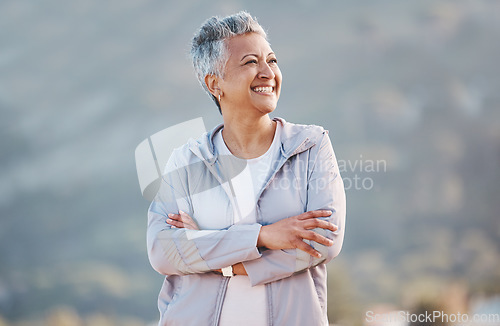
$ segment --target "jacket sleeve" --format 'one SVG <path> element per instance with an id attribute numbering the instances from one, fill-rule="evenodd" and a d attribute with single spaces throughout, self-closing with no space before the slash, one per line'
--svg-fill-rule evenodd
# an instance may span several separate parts
<path id="1" fill-rule="evenodd" d="M 175 163 L 175 155 L 172 155 L 167 164 L 166 172 L 162 178 L 160 188 L 148 211 L 147 243 L 148 255 L 152 267 L 161 274 L 168 275 L 183 275 L 195 273 L 203 273 L 218 269 L 251 259 L 256 259 L 261 255 L 256 246 L 257 240 L 261 225 L 257 224 L 241 225 L 234 225 L 224 230 L 192 230 L 173 228 L 165 222 L 169 213 L 178 213 L 179 209 L 184 211 L 191 215 L 192 211 L 190 202 L 186 169 L 178 168 Z"/>
<path id="2" fill-rule="evenodd" d="M 261 258 L 243 262 L 252 286 L 267 283 L 288 277 L 320 264 L 327 263 L 339 254 L 341 250 L 344 236 L 346 208 L 346 200 L 344 187 L 335 156 L 327 131 L 324 130 L 321 142 L 312 166 L 312 171 L 308 176 L 307 204 L 306 211 L 323 209 L 332 211 L 332 216 L 320 218 L 335 224 L 338 228 L 335 232 L 319 228 L 313 230 L 334 241 L 333 247 L 324 246 L 312 241 L 305 241 L 321 253 L 322 258 L 316 258 L 299 249 L 277 250 L 263 250 Z"/>

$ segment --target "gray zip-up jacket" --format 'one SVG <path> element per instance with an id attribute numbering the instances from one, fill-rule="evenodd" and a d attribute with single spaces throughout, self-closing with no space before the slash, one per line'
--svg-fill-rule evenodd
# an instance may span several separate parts
<path id="1" fill-rule="evenodd" d="M 268 303 L 268 325 L 328 325 L 327 314 L 327 294 L 326 263 L 338 255 L 342 247 L 345 225 L 345 191 L 331 143 L 327 132 L 320 126 L 291 124 L 280 118 L 275 118 L 282 126 L 280 157 L 273 167 L 273 171 L 257 200 L 257 224 L 232 224 L 234 199 L 230 177 L 219 168 L 221 159 L 215 149 L 212 138 L 223 126 L 218 126 L 197 140 L 192 139 L 185 145 L 175 150 L 169 159 L 160 189 L 148 212 L 147 248 L 150 261 L 154 269 L 166 277 L 158 299 L 160 314 L 160 325 L 178 326 L 217 326 L 229 278 L 212 271 L 242 262 L 252 285 L 265 284 Z M 276 250 L 257 248 L 256 244 L 261 226 L 271 224 L 285 218 L 318 209 L 332 210 L 333 214 L 325 219 L 338 226 L 338 230 L 334 232 L 320 228 L 313 230 L 333 240 L 334 244 L 330 248 L 314 242 L 307 242 L 322 254 L 322 258 L 316 258 L 298 249 Z M 176 213 L 180 210 L 186 211 L 195 220 L 199 217 L 225 217 L 226 224 L 212 230 L 192 230 L 172 228 L 166 221 L 168 213 Z M 210 191 L 219 186 L 223 191 Z"/>

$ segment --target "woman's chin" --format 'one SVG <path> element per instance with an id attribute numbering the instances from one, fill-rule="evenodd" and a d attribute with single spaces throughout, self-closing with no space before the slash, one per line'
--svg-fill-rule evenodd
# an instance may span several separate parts
<path id="1" fill-rule="evenodd" d="M 264 114 L 268 114 L 273 112 L 276 109 L 277 103 L 265 103 L 267 104 L 262 104 L 258 106 L 257 107 L 258 110 Z"/>
<path id="2" fill-rule="evenodd" d="M 275 107 L 271 107 L 273 108 L 262 108 L 258 110 L 264 115 L 272 113 L 275 109 Z"/>

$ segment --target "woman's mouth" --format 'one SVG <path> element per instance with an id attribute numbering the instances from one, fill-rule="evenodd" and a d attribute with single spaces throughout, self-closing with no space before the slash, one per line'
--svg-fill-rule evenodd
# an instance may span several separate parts
<path id="1" fill-rule="evenodd" d="M 259 93 L 273 93 L 274 89 L 274 87 L 268 86 L 266 87 L 256 87 L 252 88 L 253 91 Z"/>

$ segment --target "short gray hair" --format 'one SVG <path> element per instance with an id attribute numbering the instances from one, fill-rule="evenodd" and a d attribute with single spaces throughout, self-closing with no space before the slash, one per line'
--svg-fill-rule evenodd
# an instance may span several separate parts
<path id="1" fill-rule="evenodd" d="M 224 68 L 228 58 L 227 48 L 225 41 L 231 37 L 248 33 L 258 33 L 267 40 L 267 35 L 262 26 L 258 24 L 257 20 L 244 10 L 240 12 L 223 18 L 215 16 L 208 19 L 198 30 L 193 38 L 190 52 L 195 72 L 200 83 L 204 89 L 216 104 L 221 113 L 221 108 L 218 99 L 210 93 L 205 83 L 205 76 L 212 74 L 223 78 Z"/>

